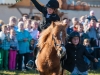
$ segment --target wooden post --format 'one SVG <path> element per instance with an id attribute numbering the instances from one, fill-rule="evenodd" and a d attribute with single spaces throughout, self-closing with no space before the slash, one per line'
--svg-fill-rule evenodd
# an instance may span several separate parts
<path id="1" fill-rule="evenodd" d="M 32 4 L 31 0 L 30 1 L 30 5 L 30 9 L 29 7 L 30 11 L 29 16 L 31 17 L 32 16 L 32 12 L 33 8 L 32 6 L 33 2 Z"/>
<path id="2" fill-rule="evenodd" d="M 17 6 L 16 9 L 20 12 L 21 16 L 23 14 Z"/>

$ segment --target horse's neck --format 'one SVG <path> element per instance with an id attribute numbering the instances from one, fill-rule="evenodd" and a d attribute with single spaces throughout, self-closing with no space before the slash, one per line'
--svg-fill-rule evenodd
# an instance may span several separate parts
<path id="1" fill-rule="evenodd" d="M 47 51 L 49 51 L 49 55 L 51 55 L 55 53 L 56 53 L 56 51 L 54 47 L 54 43 L 52 39 L 52 35 L 48 35 L 50 36 L 48 37 L 46 42 L 48 46 L 46 47 L 48 47 Z"/>
<path id="2" fill-rule="evenodd" d="M 46 42 L 50 45 L 53 46 L 53 44 L 52 35 L 50 33 L 49 37 L 48 37 Z"/>

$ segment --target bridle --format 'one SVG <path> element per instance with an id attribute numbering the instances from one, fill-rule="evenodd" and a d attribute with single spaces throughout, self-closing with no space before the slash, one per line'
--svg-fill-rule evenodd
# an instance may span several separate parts
<path id="1" fill-rule="evenodd" d="M 61 48 L 62 49 L 60 53 L 61 53 L 61 57 L 63 57 L 66 53 L 65 45 L 63 43 L 61 38 L 61 44 L 57 44 L 55 38 L 55 37 L 52 33 L 52 38 L 54 41 L 54 46 L 57 52 L 59 49 L 57 48 Z"/>

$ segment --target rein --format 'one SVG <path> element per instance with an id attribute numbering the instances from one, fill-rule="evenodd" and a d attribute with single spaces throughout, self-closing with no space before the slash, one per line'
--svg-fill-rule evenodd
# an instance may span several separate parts
<path id="1" fill-rule="evenodd" d="M 64 44 L 62 42 L 62 38 L 61 40 L 61 44 L 56 44 L 56 40 L 53 38 L 55 37 L 52 33 L 52 38 L 54 41 L 55 48 L 57 46 L 62 47 L 60 46 L 64 46 Z M 61 74 L 62 75 L 64 74 L 64 69 L 62 67 Z M 59 61 L 61 62 L 62 65 L 63 63 L 63 61 Z M 56 50 L 57 50 L 57 49 L 56 48 Z"/>
<path id="2" fill-rule="evenodd" d="M 61 44 L 57 44 L 55 39 L 53 38 L 55 37 L 52 33 L 52 38 L 54 41 L 55 48 L 57 46 L 62 47 L 60 46 L 64 46 L 64 44 L 62 42 L 62 38 L 61 40 Z"/>

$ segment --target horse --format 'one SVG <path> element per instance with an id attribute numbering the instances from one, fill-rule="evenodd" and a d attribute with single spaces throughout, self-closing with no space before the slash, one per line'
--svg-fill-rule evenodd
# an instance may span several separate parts
<path id="1" fill-rule="evenodd" d="M 39 71 L 40 75 L 59 75 L 60 73 L 59 74 L 60 68 L 60 61 L 61 57 L 65 54 L 66 50 L 63 44 L 65 43 L 66 33 L 66 24 L 64 24 L 61 22 L 52 22 L 50 26 L 48 28 L 41 32 L 38 42 L 39 51 L 37 55 L 36 62 L 37 70 Z"/>

